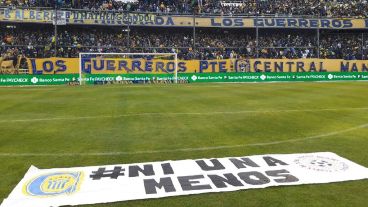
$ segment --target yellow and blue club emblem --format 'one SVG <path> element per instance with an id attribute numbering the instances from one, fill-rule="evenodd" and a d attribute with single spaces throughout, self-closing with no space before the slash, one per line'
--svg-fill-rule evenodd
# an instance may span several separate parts
<path id="1" fill-rule="evenodd" d="M 39 176 L 33 179 L 29 182 L 23 187 L 23 191 L 26 195 L 35 196 L 50 196 L 65 195 L 69 195 L 78 191 L 83 178 L 83 172 L 60 172 L 58 173 L 52 173 Z"/>

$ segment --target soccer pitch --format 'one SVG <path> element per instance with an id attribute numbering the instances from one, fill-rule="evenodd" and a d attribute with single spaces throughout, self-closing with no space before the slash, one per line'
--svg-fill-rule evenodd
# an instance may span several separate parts
<path id="1" fill-rule="evenodd" d="M 368 168 L 368 82 L 334 82 L 328 83 L 209 84 L 177 85 L 137 85 L 133 86 L 113 85 L 105 86 L 0 88 L 0 157 L 1 161 L 0 202 L 8 195 L 32 164 L 40 168 L 59 168 L 188 159 L 234 157 L 263 154 L 278 154 L 301 153 L 330 151 Z M 87 207 L 148 206 L 199 206 L 203 207 L 226 206 L 291 206 L 366 206 L 368 202 L 368 180 L 316 185 L 293 186 L 197 195 L 93 205 Z"/>

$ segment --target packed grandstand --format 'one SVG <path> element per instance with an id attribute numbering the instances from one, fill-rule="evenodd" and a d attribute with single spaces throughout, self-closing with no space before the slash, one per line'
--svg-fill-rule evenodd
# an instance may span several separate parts
<path id="1" fill-rule="evenodd" d="M 4 18 L 0 25 L 0 35 L 1 41 L 0 52 L 4 59 L 14 60 L 14 65 L 23 68 L 27 67 L 26 61 L 22 61 L 18 57 L 37 58 L 62 57 L 66 58 L 77 57 L 80 52 L 133 52 L 178 53 L 178 58 L 185 60 L 211 60 L 215 59 L 244 58 L 289 59 L 310 58 L 358 60 L 366 60 L 368 56 L 368 34 L 364 26 L 355 28 L 351 22 L 357 19 L 363 20 L 368 15 L 368 4 L 366 0 L 356 0 L 352 1 L 340 0 L 315 1 L 311 0 L 272 0 L 258 1 L 252 0 L 234 1 L 196 0 L 146 0 L 100 1 L 72 0 L 58 1 L 44 0 L 40 1 L 30 0 L 1 0 L 0 4 L 1 12 Z M 92 12 L 96 16 L 104 14 L 130 14 L 184 17 L 189 19 L 188 26 L 184 27 L 178 27 L 171 25 L 167 27 L 147 25 L 137 25 L 125 23 L 111 25 L 104 23 L 85 24 L 81 23 L 60 25 L 46 24 L 38 24 L 34 21 L 29 23 L 23 15 L 21 21 L 17 20 L 19 11 L 23 12 L 45 12 L 54 10 L 74 12 L 83 16 L 83 12 Z M 263 17 L 276 18 L 280 17 L 291 18 L 310 18 L 310 27 L 299 28 L 265 27 L 252 27 L 246 28 L 217 26 L 211 19 L 212 27 L 192 26 L 190 21 L 220 16 L 222 18 L 259 18 Z M 334 17 L 339 24 L 334 28 L 320 28 L 312 27 L 313 19 L 328 19 Z M 5 17 L 10 15 L 14 12 L 14 20 Z M 42 17 L 46 19 L 46 12 Z M 351 27 L 345 28 L 345 24 Z"/>

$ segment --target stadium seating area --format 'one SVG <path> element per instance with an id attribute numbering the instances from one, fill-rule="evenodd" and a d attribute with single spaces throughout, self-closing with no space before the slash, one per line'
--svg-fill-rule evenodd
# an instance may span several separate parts
<path id="1" fill-rule="evenodd" d="M 187 14 L 195 13 L 226 15 L 306 15 L 336 17 L 368 17 L 368 5 L 367 0 L 326 0 L 322 1 L 312 0 L 255 0 L 229 1 L 207 0 L 133 0 L 129 3 L 124 3 L 120 1 L 112 0 L 58 0 L 58 6 L 62 8 L 82 9 L 105 10 L 131 11 L 144 12 L 172 13 Z M 56 1 L 52 0 L 0 0 L 0 6 L 19 7 L 54 7 Z"/>
<path id="2" fill-rule="evenodd" d="M 255 32 L 247 30 L 234 30 L 198 29 L 194 40 L 192 30 L 152 29 L 133 29 L 129 34 L 120 28 L 92 27 L 84 28 L 68 27 L 59 30 L 57 43 L 58 57 L 78 57 L 78 52 L 178 52 L 181 59 L 217 59 L 230 58 L 239 55 L 247 57 L 274 58 L 318 58 L 322 58 L 354 60 L 355 59 L 368 59 L 368 33 L 354 32 L 322 32 L 320 36 L 320 55 L 318 50 L 317 36 L 315 30 L 304 30 L 302 34 L 296 30 L 262 30 L 259 35 L 258 55 Z M 36 29 L 32 26 L 23 26 L 15 28 L 2 28 L 0 33 L 1 43 L 1 54 L 10 49 L 17 48 L 20 53 L 28 57 L 49 57 L 54 55 L 55 40 L 52 26 Z"/>

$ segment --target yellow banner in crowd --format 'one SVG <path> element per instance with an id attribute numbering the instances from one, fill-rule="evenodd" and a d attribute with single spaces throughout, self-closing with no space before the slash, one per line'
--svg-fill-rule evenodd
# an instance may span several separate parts
<path id="1" fill-rule="evenodd" d="M 224 73 L 229 72 L 368 72 L 368 60 L 358 60 L 350 61 L 330 59 L 257 59 L 243 60 L 227 59 L 225 60 L 190 60 L 186 61 L 182 60 L 178 60 L 178 73 L 215 73 L 220 72 Z M 153 74 L 174 73 L 175 69 L 175 60 L 159 60 L 135 59 L 91 58 L 81 60 L 81 69 L 83 73 L 96 74 L 144 74 L 151 73 Z M 79 73 L 80 67 L 80 60 L 77 58 L 48 58 L 46 59 L 28 59 L 29 73 L 34 74 L 74 74 Z"/>
<path id="2" fill-rule="evenodd" d="M 368 28 L 368 19 L 354 19 L 350 18 L 346 19 L 330 18 L 323 19 L 309 18 L 281 17 L 276 17 L 272 18 L 266 17 L 218 17 L 202 16 L 198 17 L 188 16 L 169 15 L 161 14 L 160 15 L 145 13 L 127 13 L 112 11 L 78 11 L 58 11 L 58 22 L 63 22 L 67 24 L 108 25 L 127 25 L 140 26 L 189 27 L 193 27 L 194 21 L 196 26 L 201 27 L 245 28 L 253 28 L 257 27 L 266 28 L 311 28 L 334 29 L 361 29 Z M 18 9 L 2 8 L 0 11 L 0 21 L 39 23 L 53 23 L 54 10 Z"/>

